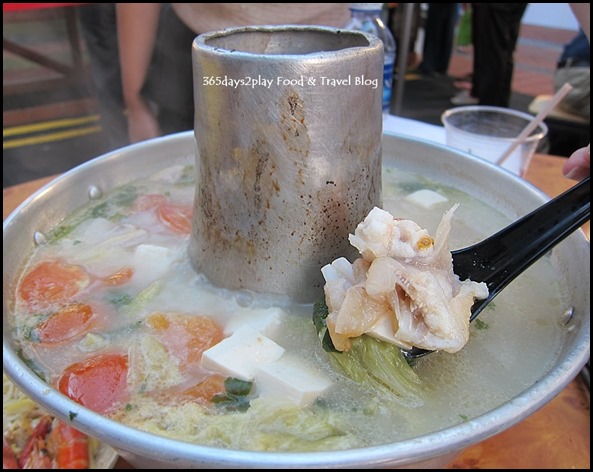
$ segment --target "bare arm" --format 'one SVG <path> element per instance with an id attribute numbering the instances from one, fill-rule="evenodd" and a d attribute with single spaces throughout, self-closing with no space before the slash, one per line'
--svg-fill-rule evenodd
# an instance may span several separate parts
<path id="1" fill-rule="evenodd" d="M 563 172 L 566 177 L 576 180 L 581 180 L 588 175 L 590 175 L 590 146 L 576 150 L 565 163 L 563 167 Z M 570 6 L 581 27 L 585 33 L 590 42 L 590 3 L 569 3 Z"/>
<path id="2" fill-rule="evenodd" d="M 570 7 L 590 42 L 590 3 L 569 3 Z"/>
<path id="3" fill-rule="evenodd" d="M 116 3 L 118 42 L 120 56 L 123 96 L 128 116 L 130 142 L 136 142 L 160 135 L 157 121 L 149 106 L 140 93 L 147 76 L 156 40 L 160 8 L 160 3 Z"/>

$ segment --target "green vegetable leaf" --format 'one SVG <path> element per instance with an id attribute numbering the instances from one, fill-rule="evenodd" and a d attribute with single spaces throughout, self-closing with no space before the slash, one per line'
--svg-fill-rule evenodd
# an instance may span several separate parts
<path id="1" fill-rule="evenodd" d="M 477 318 L 473 321 L 473 325 L 479 330 L 484 330 L 489 328 L 489 325 L 485 322 L 481 320 L 478 318 Z"/>
<path id="2" fill-rule="evenodd" d="M 92 208 L 90 213 L 91 217 L 96 218 L 107 218 L 108 216 L 108 202 L 104 202 L 97 205 Z"/>
<path id="3" fill-rule="evenodd" d="M 316 328 L 317 333 L 320 334 L 326 327 L 326 319 L 329 313 L 328 307 L 324 298 L 320 298 L 314 305 L 313 310 L 313 321 Z"/>
<path id="4" fill-rule="evenodd" d="M 326 321 L 329 311 L 324 298 L 314 303 L 313 314 L 313 321 L 322 344 L 323 349 L 328 352 L 330 362 L 334 370 L 342 373 L 358 383 L 364 384 L 371 388 L 388 394 L 402 403 L 413 406 L 419 406 L 423 404 L 421 382 L 419 378 L 405 358 L 400 348 L 396 345 L 378 340 L 369 336 L 363 335 L 353 339 L 350 350 L 342 352 L 336 350 L 327 329 Z"/>
<path id="5" fill-rule="evenodd" d="M 123 294 L 117 294 L 116 296 L 109 300 L 111 304 L 117 307 L 121 307 L 127 305 L 131 303 L 133 299 L 129 294 L 125 293 Z"/>
<path id="6" fill-rule="evenodd" d="M 132 315 L 137 313 L 153 299 L 159 294 L 165 283 L 163 280 L 156 280 L 137 294 L 136 296 L 128 300 L 125 295 L 122 297 L 120 305 L 122 314 Z"/>
<path id="7" fill-rule="evenodd" d="M 232 395 L 219 394 L 212 397 L 212 402 L 220 405 L 224 407 L 227 411 L 237 411 L 244 412 L 248 410 L 250 405 L 248 400 L 244 397 L 240 397 Z"/>
<path id="8" fill-rule="evenodd" d="M 213 403 L 221 405 L 228 411 L 237 411 L 244 412 L 248 410 L 250 406 L 247 396 L 250 392 L 253 386 L 253 382 L 245 381 L 235 378 L 226 378 L 224 383 L 226 392 L 227 393 L 215 395 L 212 399 Z"/>
<path id="9" fill-rule="evenodd" d="M 329 353 L 331 363 L 333 368 L 342 372 L 353 380 L 380 392 L 387 393 L 389 397 L 409 406 L 417 407 L 423 405 L 422 392 L 422 381 L 407 362 L 400 348 L 393 344 L 381 341 L 366 335 L 352 339 L 352 346 L 349 351 Z"/>
<path id="10" fill-rule="evenodd" d="M 125 185 L 118 191 L 113 195 L 112 199 L 114 206 L 118 207 L 127 206 L 131 206 L 135 201 L 138 195 L 138 192 L 136 187 L 132 185 Z"/>
<path id="11" fill-rule="evenodd" d="M 241 380 L 236 378 L 229 377 L 225 379 L 224 383 L 226 391 L 230 394 L 235 395 L 241 396 L 245 396 L 249 394 L 253 386 L 253 382 Z"/>
<path id="12" fill-rule="evenodd" d="M 67 236 L 77 227 L 74 225 L 60 225 L 55 228 L 49 232 L 48 236 L 48 240 L 50 243 L 54 243 Z"/>
<path id="13" fill-rule="evenodd" d="M 323 298 L 314 303 L 313 314 L 313 321 L 317 332 L 321 339 L 323 349 L 328 352 L 340 352 L 335 347 L 332 341 L 328 329 L 327 331 L 326 319 L 329 313 L 328 307 L 324 298 Z"/>

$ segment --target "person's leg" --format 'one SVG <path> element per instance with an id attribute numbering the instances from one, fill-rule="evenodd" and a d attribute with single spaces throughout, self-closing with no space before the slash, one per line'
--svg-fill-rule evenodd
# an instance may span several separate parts
<path id="1" fill-rule="evenodd" d="M 505 47 L 505 61 L 507 65 L 505 69 L 506 76 L 503 79 L 503 87 L 501 99 L 501 103 L 507 103 L 503 106 L 509 106 L 512 89 L 512 82 L 514 70 L 514 55 L 520 32 L 522 18 L 529 3 L 517 3 L 515 4 L 501 4 L 505 6 L 507 20 L 505 24 L 507 28 L 504 41 Z"/>
<path id="2" fill-rule="evenodd" d="M 473 57 L 472 85 L 470 93 L 471 97 L 479 98 L 481 89 L 480 78 L 483 67 L 482 65 L 483 61 L 482 50 L 484 47 L 484 39 L 483 25 L 485 17 L 482 6 L 485 4 L 471 3 L 472 13 L 472 35 Z"/>
<path id="3" fill-rule="evenodd" d="M 475 51 L 474 70 L 474 76 L 477 80 L 475 94 L 481 105 L 508 107 L 510 100 L 514 61 L 513 55 L 519 34 L 521 19 L 526 8 L 527 4 L 511 4 L 485 3 L 479 5 L 478 10 L 477 21 L 476 28 L 479 28 L 478 41 L 478 51 Z"/>
<path id="4" fill-rule="evenodd" d="M 194 112 L 193 91 L 193 75 L 191 49 L 193 41 L 197 35 L 186 26 L 177 16 L 169 4 L 163 4 L 154 55 L 147 81 L 142 92 L 146 97 L 157 106 L 157 115 L 161 131 L 164 135 L 193 129 Z"/>
<path id="5" fill-rule="evenodd" d="M 411 27 L 409 41 L 407 66 L 413 66 L 417 64 L 417 54 L 415 50 L 416 43 L 421 21 L 421 15 L 420 4 L 411 3 L 406 5 L 412 8 L 411 15 Z M 396 43 L 397 53 L 398 55 L 401 51 L 401 37 L 403 26 L 403 4 L 397 4 L 398 6 L 394 8 L 390 8 L 387 24 L 393 35 Z"/>
<path id="6" fill-rule="evenodd" d="M 440 44 L 438 58 L 435 70 L 439 73 L 445 75 L 447 74 L 454 44 L 456 27 L 459 19 L 459 4 L 455 3 L 447 3 L 443 5 L 442 12 L 441 27 L 439 32 Z"/>
<path id="7" fill-rule="evenodd" d="M 81 25 L 81 29 L 90 60 L 91 78 L 99 106 L 102 129 L 105 137 L 108 150 L 115 149 L 129 144 L 127 129 L 127 120 L 124 113 L 124 104 L 122 94 L 115 12 L 115 3 L 93 3 L 91 4 L 84 4 L 77 7 Z"/>
<path id="8" fill-rule="evenodd" d="M 439 45 L 441 34 L 440 4 L 434 3 L 429 3 L 428 6 L 427 14 L 424 31 L 425 33 L 423 46 L 422 61 L 419 67 L 420 72 L 429 75 L 434 73 L 437 67 L 439 50 L 440 50 Z"/>
<path id="9" fill-rule="evenodd" d="M 469 89 L 465 88 L 461 88 L 460 92 L 455 95 L 450 101 L 455 105 L 476 105 L 479 101 L 478 99 L 480 91 L 480 74 L 482 73 L 481 66 L 483 59 L 482 54 L 485 38 L 483 34 L 482 25 L 484 21 L 484 17 L 481 4 L 471 3 L 471 11 L 472 48 L 473 52 L 473 68 L 471 76 L 471 85 Z"/>

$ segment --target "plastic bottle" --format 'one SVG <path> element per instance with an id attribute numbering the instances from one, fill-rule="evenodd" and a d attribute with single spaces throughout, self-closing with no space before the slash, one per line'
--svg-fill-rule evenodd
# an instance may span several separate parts
<path id="1" fill-rule="evenodd" d="M 391 101 L 395 61 L 396 61 L 396 44 L 393 35 L 381 18 L 383 3 L 350 3 L 351 18 L 350 22 L 346 25 L 346 29 L 371 33 L 383 41 L 384 49 L 383 99 L 382 104 L 384 113 L 389 113 Z"/>

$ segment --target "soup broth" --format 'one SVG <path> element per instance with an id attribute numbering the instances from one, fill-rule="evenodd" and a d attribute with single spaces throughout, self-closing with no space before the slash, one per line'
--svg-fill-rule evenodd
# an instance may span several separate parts
<path id="1" fill-rule="evenodd" d="M 187 256 L 194 189 L 192 166 L 175 166 L 117 189 L 66 218 L 31 255 L 16 287 L 10 321 L 16 343 L 29 365 L 49 383 L 86 406 L 129 425 L 161 435 L 206 445 L 248 450 L 332 450 L 391 443 L 463 422 L 497 407 L 541 378 L 553 365 L 560 352 L 564 332 L 563 315 L 567 307 L 549 258 L 541 259 L 501 293 L 470 327 L 470 342 L 457 354 L 435 353 L 415 361 L 413 367 L 422 382 L 420 401 L 411 403 L 372 391 L 331 369 L 313 324 L 311 305 L 293 304 L 282 298 L 216 288 L 193 269 Z M 451 234 L 451 250 L 477 242 L 510 223 L 504 215 L 468 194 L 408 172 L 386 166 L 383 172 L 383 208 L 396 217 L 411 219 L 433 233 L 444 212 L 458 202 Z M 304 399 L 284 390 L 269 390 L 248 378 L 231 387 L 224 379 L 234 376 L 202 366 L 202 354 L 241 330 L 243 325 L 283 349 L 281 356 L 313 376 L 324 388 Z M 83 390 L 85 385 L 96 385 L 94 397 Z"/>

